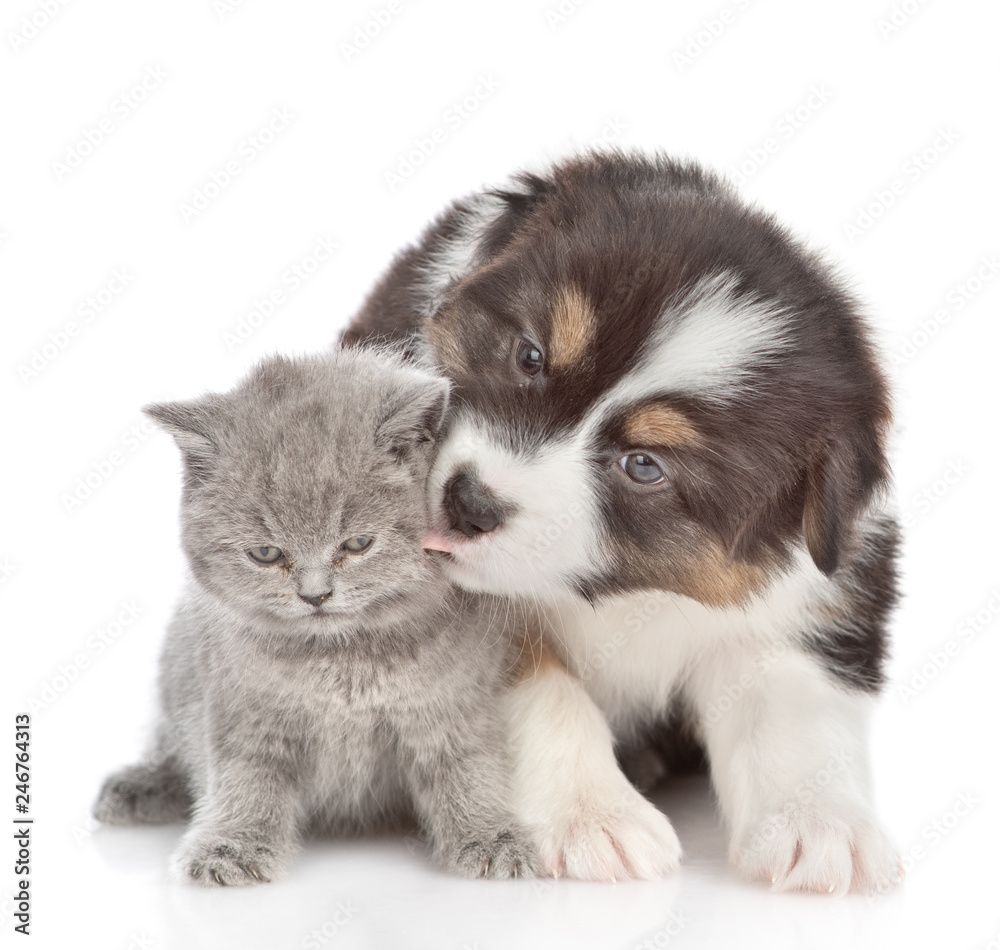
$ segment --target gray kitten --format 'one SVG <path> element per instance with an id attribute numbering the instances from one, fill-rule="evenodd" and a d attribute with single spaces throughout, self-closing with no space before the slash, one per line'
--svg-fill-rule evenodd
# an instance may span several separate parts
<path id="1" fill-rule="evenodd" d="M 267 359 L 233 392 L 144 410 L 173 436 L 184 454 L 182 537 L 191 577 L 164 644 L 160 675 L 161 715 L 153 751 L 145 763 L 124 769 L 107 779 L 95 807 L 96 818 L 112 824 L 163 822 L 194 816 L 174 860 L 179 876 L 209 885 L 266 882 L 281 872 L 305 829 L 356 830 L 417 816 L 443 866 L 469 876 L 504 877 L 529 874 L 536 866 L 534 851 L 510 813 L 505 744 L 496 703 L 514 662 L 510 634 L 496 603 L 450 586 L 433 555 L 423 550 L 426 476 L 448 398 L 447 383 L 385 352 L 342 350 L 326 357 Z"/>

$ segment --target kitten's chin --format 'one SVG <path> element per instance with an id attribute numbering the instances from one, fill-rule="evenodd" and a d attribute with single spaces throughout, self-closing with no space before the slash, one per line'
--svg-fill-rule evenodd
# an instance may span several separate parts
<path id="1" fill-rule="evenodd" d="M 287 635 L 300 632 L 304 635 L 314 635 L 328 629 L 332 633 L 340 627 L 349 625 L 358 618 L 359 610 L 326 607 L 319 609 L 297 611 L 294 607 L 279 611 L 268 605 L 250 612 L 248 618 L 259 628 L 264 628 L 271 632 Z"/>
<path id="2" fill-rule="evenodd" d="M 325 603 L 318 607 L 311 607 L 289 600 L 263 602 L 252 606 L 249 619 L 280 634 L 301 632 L 305 635 L 315 635 L 322 632 L 343 633 L 356 626 L 399 622 L 400 618 L 413 617 L 440 610 L 447 599 L 446 593 L 450 586 L 443 572 L 438 567 L 428 572 L 400 587 L 387 591 L 353 591 L 348 603 Z"/>
<path id="3" fill-rule="evenodd" d="M 354 609 L 334 608 L 321 608 L 307 613 L 297 614 L 283 618 L 285 623 L 295 623 L 305 625 L 312 633 L 324 627 L 334 628 L 356 620 L 362 612 Z"/>

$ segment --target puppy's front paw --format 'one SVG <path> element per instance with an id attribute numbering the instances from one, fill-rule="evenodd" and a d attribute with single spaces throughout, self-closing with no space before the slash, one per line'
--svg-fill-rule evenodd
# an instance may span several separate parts
<path id="1" fill-rule="evenodd" d="M 830 807 L 792 803 L 761 821 L 734 840 L 730 856 L 741 872 L 750 879 L 768 881 L 776 891 L 803 890 L 840 895 L 852 891 L 865 893 L 884 892 L 902 881 L 902 870 L 898 853 L 886 836 L 874 822 L 864 817 L 849 817 Z"/>
<path id="2" fill-rule="evenodd" d="M 272 845 L 251 835 L 231 835 L 208 831 L 201 831 L 183 842 L 174 860 L 175 873 L 182 880 L 209 886 L 226 886 L 268 883 L 282 871 L 284 863 L 283 858 Z"/>
<path id="3" fill-rule="evenodd" d="M 608 881 L 631 878 L 653 880 L 664 876 L 678 868 L 682 853 L 680 842 L 668 818 L 623 779 L 613 795 L 582 797 L 539 831 L 539 849 L 544 869 L 548 874 L 585 880 Z"/>
<path id="4" fill-rule="evenodd" d="M 537 856 L 527 837 L 519 831 L 506 829 L 497 833 L 491 832 L 468 836 L 447 851 L 442 858 L 448 868 L 466 877 L 500 879 L 534 877 L 538 871 L 538 861 Z"/>

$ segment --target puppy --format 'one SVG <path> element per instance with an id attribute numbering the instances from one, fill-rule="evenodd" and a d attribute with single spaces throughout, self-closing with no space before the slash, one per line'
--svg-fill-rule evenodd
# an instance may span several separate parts
<path id="1" fill-rule="evenodd" d="M 394 339 L 453 379 L 456 407 L 429 481 L 435 524 L 426 546 L 445 552 L 449 576 L 469 589 L 499 593 L 534 604 L 538 619 L 521 679 L 508 696 L 507 713 L 515 747 L 520 816 L 535 828 L 548 871 L 582 878 L 655 877 L 676 867 L 681 849 L 667 818 L 633 789 L 616 765 L 613 748 L 663 720 L 703 749 L 731 836 L 730 857 L 743 874 L 776 887 L 834 893 L 885 888 L 899 878 L 899 858 L 872 813 L 866 736 L 869 712 L 883 679 L 887 619 L 896 600 L 897 523 L 881 501 L 889 479 L 884 445 L 891 417 L 887 387 L 857 304 L 829 268 L 769 216 L 744 204 L 722 180 L 694 164 L 614 152 L 586 154 L 457 202 L 393 263 L 343 337 L 351 344 Z"/>

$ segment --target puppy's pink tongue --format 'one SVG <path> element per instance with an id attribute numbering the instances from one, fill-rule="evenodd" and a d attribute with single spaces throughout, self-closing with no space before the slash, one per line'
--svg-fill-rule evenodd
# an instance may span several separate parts
<path id="1" fill-rule="evenodd" d="M 428 531 L 425 535 L 423 541 L 423 549 L 429 551 L 438 551 L 446 553 L 450 553 L 452 549 L 450 542 L 444 535 L 434 531 Z"/>

